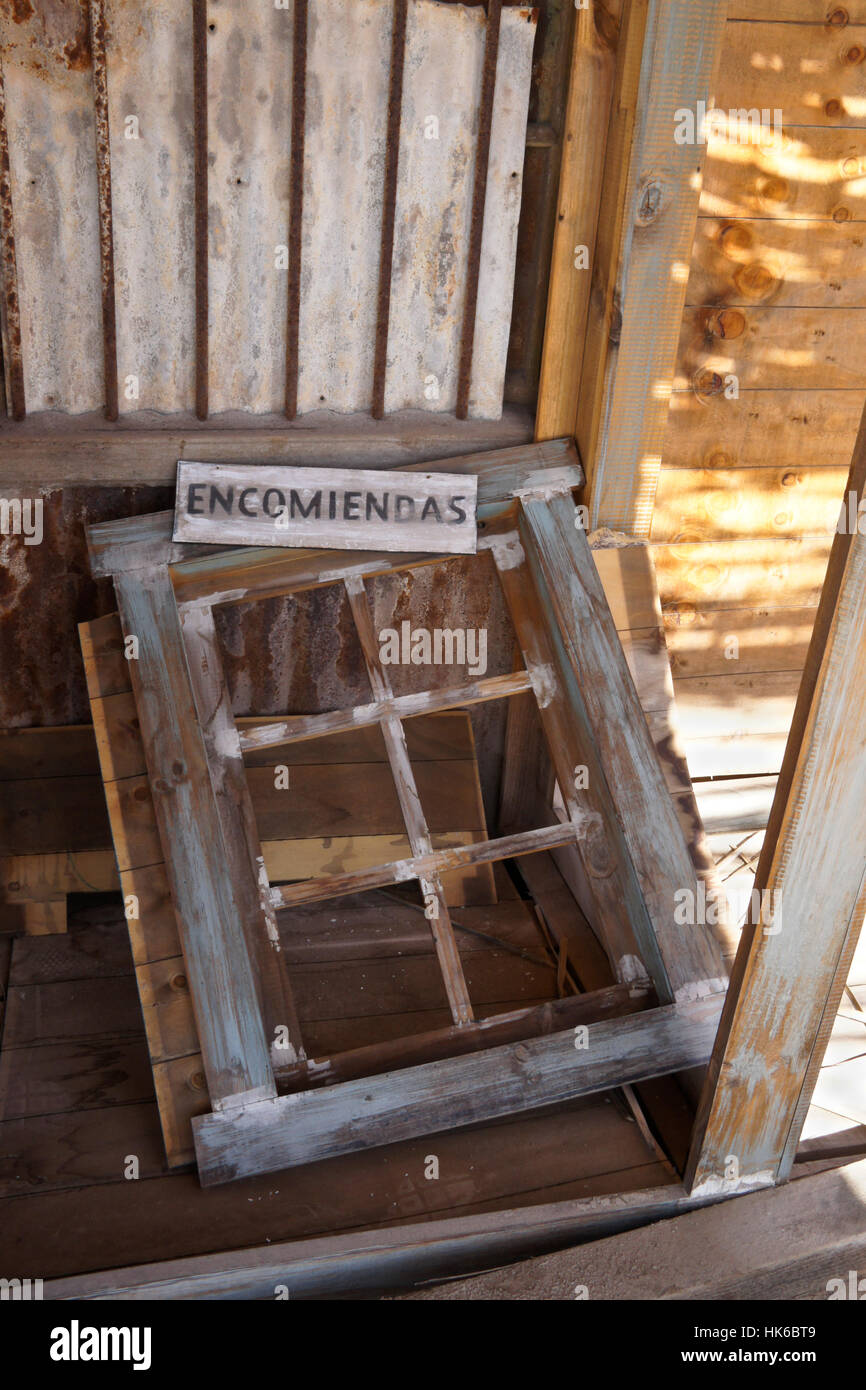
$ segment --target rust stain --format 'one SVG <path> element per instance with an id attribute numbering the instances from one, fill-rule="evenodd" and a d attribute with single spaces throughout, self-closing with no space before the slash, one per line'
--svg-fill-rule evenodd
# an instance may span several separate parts
<path id="1" fill-rule="evenodd" d="M 26 411 L 16 253 L 14 231 L 10 165 L 3 70 L 0 62 L 0 274 L 4 299 L 6 338 L 9 359 L 7 370 L 13 419 L 20 420 L 24 418 Z"/>
<path id="2" fill-rule="evenodd" d="M 104 368 L 105 416 L 110 420 L 118 419 L 118 403 L 115 280 L 111 180 L 110 137 L 106 48 L 106 28 L 104 0 L 93 0 L 91 15 L 92 26 L 91 43 L 93 56 L 99 223 Z"/>
<path id="3" fill-rule="evenodd" d="M 35 0 L 0 0 L 0 20 L 7 20 L 21 31 L 17 36 L 10 32 L 5 35 L 6 47 L 14 61 L 39 75 L 48 76 L 49 69 L 45 64 L 59 66 L 71 71 L 87 71 L 92 65 L 88 0 Z"/>

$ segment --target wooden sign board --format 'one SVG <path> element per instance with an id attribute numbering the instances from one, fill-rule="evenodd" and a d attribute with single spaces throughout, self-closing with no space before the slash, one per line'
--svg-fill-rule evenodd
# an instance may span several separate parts
<path id="1" fill-rule="evenodd" d="M 303 468 L 251 465 L 217 465 L 182 461 L 178 463 L 176 504 L 173 537 L 175 541 L 235 545 L 294 547 L 393 552 L 476 553 L 476 518 L 477 476 L 468 474 Z"/>

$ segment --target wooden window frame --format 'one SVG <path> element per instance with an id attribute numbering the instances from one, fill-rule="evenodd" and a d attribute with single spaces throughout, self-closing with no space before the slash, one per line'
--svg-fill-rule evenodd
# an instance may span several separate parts
<path id="1" fill-rule="evenodd" d="M 452 559 L 444 556 L 177 545 L 171 541 L 172 513 L 98 525 L 88 530 L 93 575 L 114 578 L 123 632 L 139 646 L 130 670 L 213 1111 L 192 1121 L 201 1182 L 222 1181 L 535 1107 L 707 1063 L 726 985 L 717 948 L 708 931 L 674 925 L 674 893 L 695 877 L 571 494 L 584 480 L 572 442 L 559 442 L 448 461 L 447 471 L 477 474 L 480 549 L 490 549 L 526 661 L 526 670 L 450 690 L 395 697 L 379 660 L 364 584 L 369 577 Z M 453 1024 L 442 1031 L 331 1058 L 328 1090 L 312 1089 L 301 1034 L 279 948 L 275 908 L 417 879 L 425 897 Z M 563 845 L 579 848 L 609 908 L 602 930 L 618 985 L 606 991 L 475 1021 L 440 880 L 441 872 Z M 360 722 L 381 727 L 412 851 L 407 859 L 341 876 L 269 887 L 243 766 L 243 749 L 326 735 Z M 401 719 L 416 714 L 532 690 L 568 813 L 565 822 L 437 852 L 433 850 L 406 749 Z M 347 591 L 374 697 L 362 708 L 248 726 L 240 737 L 232 716 L 213 618 L 213 607 L 338 583 Z M 587 812 L 573 786 L 575 763 L 589 757 L 607 813 Z M 586 1021 L 588 1047 L 576 1048 L 573 1029 Z M 640 843 L 652 818 L 653 843 Z M 624 812 L 634 803 L 636 831 Z"/>

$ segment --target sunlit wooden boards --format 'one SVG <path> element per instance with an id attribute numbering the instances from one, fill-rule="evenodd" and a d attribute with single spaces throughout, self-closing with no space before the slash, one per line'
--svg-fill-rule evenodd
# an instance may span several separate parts
<path id="1" fill-rule="evenodd" d="M 0 13 L 0 49 L 5 95 L 25 393 L 28 410 L 64 409 L 77 412 L 97 409 L 103 402 L 101 304 L 95 126 L 87 31 L 87 5 L 3 7 Z M 8 371 L 10 356 L 8 341 L 4 343 L 4 360 Z"/>
<path id="2" fill-rule="evenodd" d="M 714 106 L 736 112 L 726 131 L 710 137 L 651 534 L 663 596 L 666 632 L 692 775 L 708 827 L 746 830 L 765 825 L 844 487 L 866 386 L 861 367 L 866 341 L 866 289 L 861 272 L 866 206 L 864 199 L 864 15 L 839 7 L 831 24 L 822 6 L 799 6 L 795 25 L 790 10 L 742 4 L 728 14 Z M 746 129 L 762 112 L 764 129 Z"/>
<path id="3" fill-rule="evenodd" d="M 113 244 L 114 273 L 106 272 L 116 307 L 116 371 L 119 411 L 187 412 L 196 404 L 197 314 L 208 330 L 198 345 L 198 372 L 209 388 L 210 411 L 281 412 L 286 398 L 289 281 L 299 275 L 298 410 L 367 411 L 372 406 L 395 0 L 309 0 L 304 34 L 296 34 L 296 6 L 208 0 L 196 21 L 193 5 L 105 0 L 105 59 L 95 84 L 87 4 L 62 10 L 39 0 L 24 23 L 4 10 L 2 28 L 14 235 L 17 245 L 27 409 L 86 412 L 104 405 L 100 249 Z M 385 385 L 386 408 L 454 412 L 465 299 L 487 18 L 485 6 L 409 0 L 405 43 Z M 501 411 L 513 287 L 536 13 L 512 4 L 501 12 L 468 415 L 497 420 Z M 107 193 L 100 227 L 94 91 L 107 82 Z M 300 243 L 291 249 L 293 122 L 304 103 Z M 194 28 L 204 55 L 203 99 L 196 104 L 193 77 Z M 197 143 L 207 151 L 197 195 L 205 200 L 206 226 L 195 222 Z M 106 322 L 105 361 L 112 370 L 115 347 Z"/>

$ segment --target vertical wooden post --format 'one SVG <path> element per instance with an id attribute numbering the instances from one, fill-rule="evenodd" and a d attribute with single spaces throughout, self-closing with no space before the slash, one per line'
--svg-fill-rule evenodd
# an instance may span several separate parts
<path id="1" fill-rule="evenodd" d="M 701 171 L 706 150 L 698 117 L 698 101 L 710 104 L 725 25 L 726 5 L 720 0 L 628 0 L 619 44 L 616 83 L 606 153 L 576 414 L 575 433 L 587 475 L 590 529 L 603 525 L 638 535 L 649 533 L 685 296 L 689 260 L 698 211 Z M 692 136 L 678 115 L 684 110 L 693 112 Z M 558 292 L 557 282 L 551 282 L 551 296 Z"/>
<path id="2" fill-rule="evenodd" d="M 574 435 L 592 276 L 592 266 L 604 171 L 606 131 L 615 76 L 621 0 L 595 0 L 587 7 L 576 10 L 562 144 L 556 215 L 536 417 L 535 440 L 545 440 Z"/>

